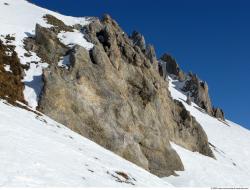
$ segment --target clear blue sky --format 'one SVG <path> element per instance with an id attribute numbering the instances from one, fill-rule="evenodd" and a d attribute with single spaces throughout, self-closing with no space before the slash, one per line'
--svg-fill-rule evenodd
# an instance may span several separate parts
<path id="1" fill-rule="evenodd" d="M 120 25 L 128 34 L 135 30 L 143 33 L 147 41 L 155 46 L 159 58 L 164 52 L 171 53 L 177 60 L 184 71 L 191 71 L 198 74 L 200 78 L 207 81 L 209 85 L 211 98 L 214 105 L 222 107 L 224 110 L 227 118 L 244 126 L 250 129 L 250 1 L 246 0 L 237 0 L 233 1 L 227 0 L 159 0 L 98 0 L 33 0 L 33 2 L 39 5 L 59 12 L 65 14 L 75 16 L 101 16 L 105 13 L 109 13 Z"/>

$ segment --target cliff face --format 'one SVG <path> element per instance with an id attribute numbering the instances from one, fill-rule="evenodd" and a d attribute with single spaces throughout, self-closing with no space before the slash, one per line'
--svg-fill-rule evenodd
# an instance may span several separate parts
<path id="1" fill-rule="evenodd" d="M 31 36 L 23 40 L 26 52 L 25 56 L 29 57 L 34 51 L 42 61 L 49 64 L 48 68 L 44 70 L 43 76 L 44 88 L 39 100 L 39 110 L 84 136 L 159 176 L 168 176 L 179 170 L 184 170 L 181 160 L 175 151 L 171 148 L 170 140 L 193 151 L 197 151 L 205 155 L 214 157 L 209 147 L 206 135 L 195 119 L 194 120 L 180 103 L 172 101 L 168 89 L 168 82 L 162 78 L 159 72 L 158 63 L 153 46 L 146 44 L 144 37 L 135 31 L 131 37 L 127 36 L 114 20 L 106 15 L 102 20 L 93 19 L 91 23 L 83 28 L 79 25 L 68 26 L 52 15 L 45 15 L 44 18 L 51 27 L 45 28 L 37 24 L 35 30 L 35 36 Z M 23 97 L 24 85 L 22 81 L 24 69 L 29 69 L 27 65 L 21 65 L 14 47 L 1 43 L 1 81 L 2 88 L 1 97 L 14 104 L 16 100 L 26 103 Z M 74 32 L 75 30 L 83 32 L 88 41 L 95 45 L 92 49 L 88 50 L 78 45 L 71 46 L 63 44 L 57 36 L 61 31 Z M 67 63 L 63 66 L 58 64 L 62 56 Z M 16 40 L 6 36 L 6 44 L 11 40 Z"/>
<path id="2" fill-rule="evenodd" d="M 89 51 L 79 46 L 74 47 L 70 53 L 70 66 L 69 70 L 64 69 L 52 64 L 44 73 L 44 92 L 41 97 L 39 109 L 46 114 L 65 124 L 72 129 L 144 168 L 160 176 L 172 175 L 174 170 L 183 170 L 183 166 L 179 157 L 169 144 L 168 126 L 175 124 L 171 117 L 171 101 L 167 89 L 167 84 L 161 78 L 150 61 L 141 50 L 138 46 L 133 46 L 132 42 L 111 18 L 105 17 L 101 22 L 97 20 L 92 23 L 85 29 L 89 40 L 96 45 Z"/>
<path id="3" fill-rule="evenodd" d="M 171 148 L 170 140 L 193 151 L 197 151 L 205 155 L 213 157 L 213 154 L 209 147 L 207 136 L 195 119 L 191 117 L 185 108 L 171 99 L 168 89 L 168 82 L 163 79 L 159 73 L 158 63 L 153 46 L 147 45 L 142 35 L 135 33 L 129 38 L 111 17 L 107 15 L 101 20 L 95 19 L 85 27 L 75 26 L 75 30 L 83 31 L 87 40 L 95 45 L 90 51 L 78 45 L 71 47 L 62 45 L 56 37 L 61 27 L 44 28 L 37 25 L 35 37 L 26 40 L 26 50 L 35 51 L 44 60 L 49 60 L 50 66 L 44 70 L 43 78 L 44 84 L 43 92 L 40 97 L 39 110 L 75 131 L 140 166 L 159 176 L 171 176 L 175 171 L 184 169 L 181 160 L 175 151 Z M 67 62 L 66 67 L 58 66 L 58 60 L 62 54 Z M 54 18 L 63 28 L 68 27 Z"/>

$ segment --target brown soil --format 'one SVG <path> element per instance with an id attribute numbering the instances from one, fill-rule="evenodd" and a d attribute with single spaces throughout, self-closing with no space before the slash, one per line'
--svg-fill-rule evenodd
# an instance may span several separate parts
<path id="1" fill-rule="evenodd" d="M 25 103 L 24 96 L 23 97 L 24 84 L 21 80 L 23 79 L 22 72 L 23 74 L 23 69 L 19 59 L 16 52 L 14 50 L 15 47 L 11 45 L 4 45 L 2 41 L 0 39 L 0 92 L 0 98 L 3 99 L 7 100 L 8 102 L 13 104 L 17 101 L 19 101 Z M 9 65 L 10 67 L 11 72 L 5 70 L 4 66 Z M 13 36 L 12 38 L 8 39 L 9 40 L 14 40 Z M 6 37 L 9 38 L 9 36 Z"/>

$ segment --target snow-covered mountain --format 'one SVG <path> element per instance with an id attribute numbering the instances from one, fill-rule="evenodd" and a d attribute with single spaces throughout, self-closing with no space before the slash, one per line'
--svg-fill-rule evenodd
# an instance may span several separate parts
<path id="1" fill-rule="evenodd" d="M 193 102 L 189 106 L 186 102 L 189 95 L 183 91 L 183 81 L 166 75 L 162 78 L 156 69 L 158 64 L 153 47 L 145 45 L 145 39 L 139 33 L 135 33 L 129 38 L 111 18 L 107 17 L 102 21 L 87 17 L 77 18 L 63 15 L 39 7 L 24 0 L 0 0 L 0 99 L 0 161 L 0 187 L 31 187 L 72 186 L 76 187 L 91 186 L 101 186 L 130 187 L 137 186 L 164 187 L 183 186 L 198 187 L 238 186 L 245 187 L 250 186 L 250 131 L 228 120 L 219 119 Z M 181 127 L 176 116 L 183 114 L 183 109 L 190 112 L 190 117 L 185 115 Z M 184 108 L 179 112 L 172 98 L 184 104 Z M 43 47 L 41 39 L 45 41 L 49 47 Z M 213 152 L 208 154 L 204 153 L 204 149 Z M 190 132 L 186 127 L 195 128 Z M 170 135 L 174 130 L 175 138 Z M 130 99 L 126 105 L 125 99 Z M 79 67 L 78 62 L 84 63 Z M 55 121 L 60 121 L 63 125 Z"/>

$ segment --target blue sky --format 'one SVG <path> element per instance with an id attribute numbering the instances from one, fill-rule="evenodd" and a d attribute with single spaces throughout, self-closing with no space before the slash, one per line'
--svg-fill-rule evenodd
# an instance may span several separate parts
<path id="1" fill-rule="evenodd" d="M 250 2 L 246 0 L 206 0 L 202 1 L 198 0 L 153 0 L 155 1 L 131 0 L 122 1 L 114 0 L 33 0 L 33 2 L 39 5 L 59 12 L 65 14 L 75 16 L 101 16 L 105 13 L 109 13 L 120 25 L 128 34 L 135 30 L 143 33 L 147 41 L 155 46 L 158 58 L 165 52 L 171 53 L 176 59 L 184 71 L 191 71 L 198 74 L 201 79 L 206 80 L 209 86 L 210 94 L 213 104 L 223 108 L 227 118 L 250 129 L 250 25 Z"/>

